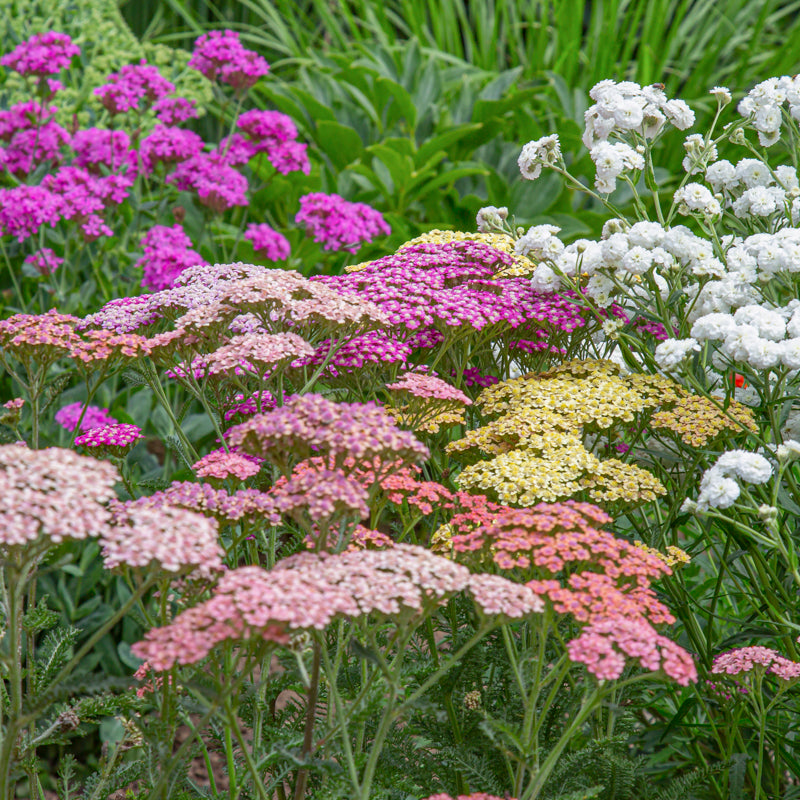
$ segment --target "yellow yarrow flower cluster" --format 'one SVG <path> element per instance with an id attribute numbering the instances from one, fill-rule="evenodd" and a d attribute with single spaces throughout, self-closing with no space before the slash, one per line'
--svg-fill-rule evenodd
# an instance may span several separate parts
<path id="1" fill-rule="evenodd" d="M 417 406 L 410 405 L 395 407 L 390 405 L 383 408 L 389 413 L 399 426 L 423 433 L 436 434 L 440 429 L 462 424 L 465 420 L 463 408 L 456 409 L 436 408 L 421 409 Z"/>
<path id="2" fill-rule="evenodd" d="M 614 459 L 601 460 L 587 450 L 583 442 L 585 427 L 607 428 L 618 421 L 633 422 L 636 414 L 679 397 L 680 386 L 661 376 L 624 376 L 612 361 L 570 361 L 545 373 L 525 376 L 484 389 L 477 401 L 484 413 L 496 418 L 447 446 L 447 451 L 467 464 L 459 475 L 460 488 L 488 493 L 509 505 L 530 506 L 542 501 L 553 502 L 583 493 L 596 502 L 646 503 L 667 492 L 659 480 L 643 468 Z"/>
<path id="3" fill-rule="evenodd" d="M 658 558 L 669 567 L 673 569 L 687 564 L 691 562 L 691 557 L 682 549 L 674 545 L 667 546 L 665 554 L 656 549 L 644 544 L 641 540 L 635 540 L 633 545 Z"/>
<path id="4" fill-rule="evenodd" d="M 719 434 L 725 431 L 740 433 L 744 430 L 758 432 L 757 424 L 752 410 L 735 400 L 723 411 L 715 402 L 708 398 L 685 393 L 671 409 L 660 411 L 653 415 L 651 422 L 652 428 L 669 430 L 677 434 L 684 443 L 693 447 L 701 447 L 706 445 Z"/>

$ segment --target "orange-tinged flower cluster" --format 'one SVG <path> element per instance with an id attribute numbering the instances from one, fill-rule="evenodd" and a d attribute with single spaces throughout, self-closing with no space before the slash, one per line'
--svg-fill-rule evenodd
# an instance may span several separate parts
<path id="1" fill-rule="evenodd" d="M 752 410 L 733 399 L 724 411 L 720 405 L 710 398 L 694 395 L 685 392 L 671 408 L 657 412 L 651 417 L 651 426 L 656 429 L 671 430 L 687 445 L 693 447 L 703 447 L 723 432 L 733 435 L 742 433 L 746 431 L 757 432 L 758 428 Z"/>

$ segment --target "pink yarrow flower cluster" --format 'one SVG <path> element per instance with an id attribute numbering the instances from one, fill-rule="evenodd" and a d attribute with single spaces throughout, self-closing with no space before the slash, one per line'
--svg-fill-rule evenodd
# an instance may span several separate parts
<path id="1" fill-rule="evenodd" d="M 407 393 L 417 398 L 435 400 L 453 404 L 467 406 L 472 404 L 471 400 L 460 390 L 441 379 L 431 375 L 415 372 L 406 372 L 395 383 L 387 384 L 386 388 L 391 391 Z"/>
<path id="2" fill-rule="evenodd" d="M 136 501 L 125 503 L 117 503 L 113 506 L 114 526 L 104 532 L 101 539 L 103 557 L 106 568 L 126 567 L 152 570 L 154 566 L 171 573 L 190 572 L 193 577 L 209 578 L 223 569 L 222 559 L 224 552 L 218 542 L 218 529 L 216 521 L 196 512 L 170 505 L 152 506 Z"/>
<path id="3" fill-rule="evenodd" d="M 305 226 L 314 241 L 321 244 L 325 250 L 345 250 L 355 253 L 363 243 L 370 242 L 379 235 L 390 235 L 391 229 L 378 211 L 363 203 L 351 203 L 336 194 L 311 193 L 300 198 L 300 209 L 295 218 L 297 223 Z"/>
<path id="4" fill-rule="evenodd" d="M 800 678 L 800 662 L 794 662 L 782 656 L 775 650 L 759 646 L 751 646 L 736 649 L 715 657 L 711 670 L 713 674 L 736 675 L 751 673 L 762 671 L 767 674 L 773 675 L 785 681 L 790 681 Z"/>
<path id="5" fill-rule="evenodd" d="M 153 104 L 153 111 L 156 115 L 158 119 L 166 125 L 173 126 L 198 117 L 195 101 L 182 97 L 163 97 Z"/>
<path id="6" fill-rule="evenodd" d="M 622 676 L 626 663 L 626 657 L 637 660 L 643 668 L 653 672 L 662 672 L 680 685 L 685 686 L 697 680 L 697 671 L 691 656 L 681 647 L 667 638 L 656 633 L 652 626 L 640 619 L 612 618 L 595 622 L 584 628 L 580 636 L 567 644 L 567 652 L 572 661 L 584 664 L 589 671 L 601 680 L 614 680 Z"/>
<path id="7" fill-rule="evenodd" d="M 0 64 L 13 70 L 25 76 L 43 77 L 59 73 L 62 69 L 70 65 L 72 58 L 80 53 L 80 48 L 73 44 L 71 38 L 66 34 L 53 31 L 48 31 L 31 36 L 27 41 L 21 43 L 11 52 L 0 58 Z"/>
<path id="8" fill-rule="evenodd" d="M 238 33 L 230 30 L 212 31 L 201 36 L 196 40 L 194 50 L 188 66 L 197 70 L 210 80 L 229 84 L 238 91 L 249 89 L 263 76 L 269 72 L 269 66 L 265 59 L 253 51 L 245 49 L 240 42 Z"/>
<path id="9" fill-rule="evenodd" d="M 260 470 L 261 460 L 254 456 L 237 452 L 227 452 L 221 449 L 212 452 L 198 460 L 192 467 L 198 477 L 212 478 L 223 480 L 230 477 L 234 477 L 242 481 L 257 474 Z"/>
<path id="10" fill-rule="evenodd" d="M 134 645 L 133 651 L 159 671 L 171 668 L 175 663 L 192 664 L 206 657 L 217 644 L 229 640 L 257 638 L 285 643 L 291 631 L 306 629 L 322 630 L 338 617 L 356 618 L 373 613 L 390 616 L 416 614 L 425 607 L 442 603 L 451 595 L 467 588 L 470 574 L 466 569 L 417 546 L 399 545 L 387 550 L 364 550 L 333 555 L 302 553 L 280 562 L 270 572 L 257 567 L 238 568 L 223 575 L 211 599 L 179 615 L 171 625 L 149 631 L 144 641 Z"/>
<path id="11" fill-rule="evenodd" d="M 1 445 L 0 450 L 0 495 L 4 499 L 0 506 L 0 550 L 36 542 L 42 536 L 56 544 L 66 539 L 83 539 L 104 534 L 109 530 L 110 513 L 106 505 L 115 497 L 114 486 L 119 479 L 118 471 L 109 463 L 78 455 L 70 450 L 55 448 L 33 450 L 15 445 Z"/>
<path id="12" fill-rule="evenodd" d="M 288 398 L 284 405 L 266 414 L 258 415 L 231 429 L 229 439 L 232 445 L 283 465 L 289 453 L 299 458 L 307 458 L 313 455 L 329 455 L 340 467 L 348 457 L 359 461 L 377 458 L 384 460 L 399 460 L 411 463 L 428 457 L 428 449 L 411 434 L 398 428 L 384 410 L 372 403 L 336 403 L 320 395 L 308 394 Z"/>

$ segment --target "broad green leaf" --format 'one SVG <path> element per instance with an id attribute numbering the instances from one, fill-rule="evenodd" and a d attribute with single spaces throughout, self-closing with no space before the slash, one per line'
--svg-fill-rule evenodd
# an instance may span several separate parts
<path id="1" fill-rule="evenodd" d="M 418 149 L 415 158 L 415 163 L 418 165 L 424 164 L 436 151 L 441 150 L 447 152 L 449 147 L 456 142 L 473 133 L 481 128 L 481 123 L 469 123 L 455 127 L 429 139 Z"/>
<path id="2" fill-rule="evenodd" d="M 360 136 L 351 128 L 334 121 L 322 120 L 317 124 L 317 143 L 321 150 L 329 157 L 336 168 L 340 170 L 360 157 L 364 149 Z"/>

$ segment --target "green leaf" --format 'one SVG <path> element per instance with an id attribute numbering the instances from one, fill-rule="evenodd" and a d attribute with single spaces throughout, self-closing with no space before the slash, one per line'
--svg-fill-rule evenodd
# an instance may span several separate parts
<path id="1" fill-rule="evenodd" d="M 481 166 L 464 166 L 454 168 L 438 175 L 431 180 L 424 183 L 419 191 L 415 195 L 415 199 L 421 199 L 440 187 L 452 185 L 457 180 L 461 178 L 488 174 L 488 170 Z M 420 179 L 415 179 L 409 191 L 420 183 Z"/>
<path id="2" fill-rule="evenodd" d="M 117 644 L 117 653 L 122 663 L 129 668 L 136 670 L 142 664 L 142 660 L 131 653 L 131 648 L 129 643 L 123 641 Z"/>
<path id="3" fill-rule="evenodd" d="M 477 131 L 482 127 L 482 123 L 467 123 L 450 129 L 436 136 L 429 138 L 417 151 L 415 158 L 415 165 L 423 165 L 433 154 L 440 150 L 447 152 L 450 146 L 467 136 Z"/>
<path id="4" fill-rule="evenodd" d="M 381 91 L 381 99 L 385 98 L 394 104 L 394 108 L 398 113 L 392 113 L 386 121 L 387 126 L 399 120 L 405 120 L 410 135 L 413 135 L 416 126 L 417 116 L 417 109 L 408 91 L 402 85 L 383 77 L 376 79 L 376 89 Z"/>
<path id="5" fill-rule="evenodd" d="M 414 167 L 414 163 L 411 157 L 400 152 L 387 144 L 379 144 L 366 148 L 368 152 L 377 158 L 386 168 L 396 191 L 402 191 L 411 179 Z"/>
<path id="6" fill-rule="evenodd" d="M 361 138 L 353 128 L 341 124 L 335 121 L 325 120 L 320 120 L 317 125 L 317 143 L 322 151 L 329 157 L 337 170 L 341 170 L 360 157 L 364 149 Z"/>

